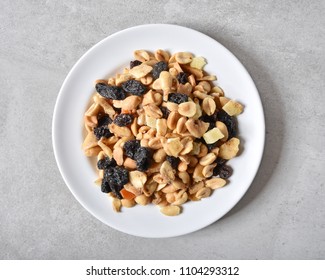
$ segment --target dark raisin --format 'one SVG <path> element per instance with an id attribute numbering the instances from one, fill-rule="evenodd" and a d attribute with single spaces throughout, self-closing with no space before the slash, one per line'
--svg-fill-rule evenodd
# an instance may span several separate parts
<path id="1" fill-rule="evenodd" d="M 108 169 L 110 167 L 115 167 L 117 164 L 114 158 L 110 159 L 109 157 L 105 157 L 105 158 L 98 161 L 97 164 L 98 169 Z"/>
<path id="2" fill-rule="evenodd" d="M 112 191 L 108 181 L 104 180 L 103 179 L 101 186 L 101 191 L 105 193 L 108 193 Z"/>
<path id="3" fill-rule="evenodd" d="M 184 72 L 180 72 L 177 76 L 177 80 L 180 82 L 178 83 L 185 84 L 188 82 L 188 74 Z"/>
<path id="4" fill-rule="evenodd" d="M 209 123 L 209 127 L 208 130 L 209 130 L 215 127 L 216 126 L 217 116 L 217 112 L 215 112 L 215 113 L 209 116 L 210 115 L 204 115 L 199 118 L 200 120 L 204 122 Z"/>
<path id="5" fill-rule="evenodd" d="M 161 106 L 160 105 L 160 109 L 163 115 L 163 118 L 167 119 L 170 113 L 169 109 L 167 107 Z"/>
<path id="6" fill-rule="evenodd" d="M 225 165 L 223 165 L 220 170 L 219 174 L 220 178 L 224 179 L 228 179 L 232 174 L 233 173 L 233 169 L 229 166 Z"/>
<path id="7" fill-rule="evenodd" d="M 226 161 L 226 160 L 219 158 L 218 157 L 215 161 L 216 164 L 217 162 L 217 166 L 216 166 L 213 171 L 213 175 L 216 176 L 220 175 L 220 172 L 223 166 L 225 165 Z"/>
<path id="8" fill-rule="evenodd" d="M 129 180 L 128 175 L 129 175 L 128 171 L 124 168 L 119 166 L 115 167 L 111 167 L 107 169 L 104 170 L 104 176 L 103 181 L 109 182 L 108 183 L 112 191 L 117 197 L 121 199 L 122 197 L 120 193 L 120 191 L 127 182 L 128 184 Z"/>
<path id="9" fill-rule="evenodd" d="M 141 64 L 142 64 L 142 62 L 138 60 L 133 60 L 135 61 L 130 61 L 130 69 L 132 69 L 132 68 Z"/>
<path id="10" fill-rule="evenodd" d="M 121 87 L 109 85 L 102 83 L 97 83 L 95 87 L 97 92 L 102 96 L 109 99 L 117 100 L 121 100 L 125 99 L 126 96 L 125 93 Z"/>
<path id="11" fill-rule="evenodd" d="M 134 155 L 139 148 L 141 147 L 140 145 L 140 141 L 138 140 L 130 140 L 125 142 L 123 148 L 126 155 L 128 157 L 132 159 L 134 159 Z"/>
<path id="12" fill-rule="evenodd" d="M 170 93 L 168 96 L 168 101 L 178 104 L 180 104 L 184 102 L 187 102 L 188 100 L 188 95 L 180 93 Z"/>
<path id="13" fill-rule="evenodd" d="M 113 122 L 117 125 L 121 127 L 129 125 L 133 122 L 134 116 L 130 114 L 120 114 L 116 116 Z"/>
<path id="14" fill-rule="evenodd" d="M 178 167 L 178 165 L 180 161 L 180 159 L 176 157 L 170 156 L 167 155 L 166 159 L 171 165 L 173 169 L 177 169 Z"/>
<path id="15" fill-rule="evenodd" d="M 107 125 L 111 123 L 112 123 L 112 119 L 106 114 L 99 113 L 97 117 L 98 123 L 97 127 L 98 125 L 98 127 Z"/>
<path id="16" fill-rule="evenodd" d="M 225 124 L 228 130 L 228 139 L 232 139 L 231 138 L 236 136 L 237 134 L 237 125 L 236 120 L 235 118 L 228 115 L 225 111 L 222 110 L 217 113 L 217 119 Z"/>
<path id="17" fill-rule="evenodd" d="M 214 142 L 216 143 L 209 144 L 205 144 L 207 147 L 208 148 L 208 152 L 210 152 L 215 148 L 217 147 L 217 143 L 219 142 Z"/>
<path id="18" fill-rule="evenodd" d="M 99 140 L 101 137 L 108 138 L 112 136 L 113 136 L 113 132 L 112 134 L 107 126 L 99 126 L 101 127 L 96 127 L 93 132 L 94 132 L 95 135 L 97 140 Z"/>
<path id="19" fill-rule="evenodd" d="M 140 82 L 136 80 L 129 80 L 123 83 L 122 82 L 122 87 L 125 92 L 135 95 L 140 96 L 144 94 L 146 92 L 147 88 Z"/>
<path id="20" fill-rule="evenodd" d="M 159 77 L 161 72 L 164 71 L 168 71 L 168 66 L 166 62 L 162 61 L 161 61 L 157 63 L 153 66 L 152 75 L 154 79 L 158 79 Z"/>
<path id="21" fill-rule="evenodd" d="M 146 171 L 149 167 L 151 163 L 152 159 L 152 150 L 148 148 L 144 147 L 141 147 L 135 152 L 134 157 L 135 162 L 136 160 L 137 169 L 140 171 Z"/>

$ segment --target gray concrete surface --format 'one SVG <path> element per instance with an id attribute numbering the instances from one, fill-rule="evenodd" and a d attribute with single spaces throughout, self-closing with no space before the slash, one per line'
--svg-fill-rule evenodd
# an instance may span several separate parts
<path id="1" fill-rule="evenodd" d="M 0 83 L 1 87 L 0 108 L 1 162 L 0 171 L 0 259 L 325 259 L 325 206 L 324 99 L 324 46 L 324 1 L 184 1 L 103 1 L 35 1 L 2 0 L 0 15 Z M 220 221 L 200 231 L 181 237 L 157 240 L 138 238 L 115 231 L 92 217 L 74 198 L 62 180 L 53 155 L 51 139 L 51 122 L 55 101 L 62 82 L 73 65 L 86 50 L 105 37 L 124 28 L 147 23 L 171 23 L 186 26 L 203 32 L 219 41 L 234 53 L 248 69 L 257 85 L 265 108 L 267 133 L 265 153 L 261 167 L 251 188 L 237 206 Z"/>

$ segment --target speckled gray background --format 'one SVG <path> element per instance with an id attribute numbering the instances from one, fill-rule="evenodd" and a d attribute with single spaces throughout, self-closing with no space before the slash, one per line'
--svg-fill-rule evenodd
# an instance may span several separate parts
<path id="1" fill-rule="evenodd" d="M 0 172 L 0 259 L 216 259 L 325 259 L 325 182 L 324 79 L 324 24 L 324 1 L 183 1 L 68 1 L 2 0 L 0 15 L 0 83 L 1 87 L 0 108 L 1 161 Z M 265 108 L 267 132 L 265 154 L 257 177 L 246 195 L 234 209 L 218 222 L 200 231 L 181 237 L 166 239 L 147 239 L 134 237 L 115 231 L 94 218 L 77 202 L 65 185 L 58 170 L 52 150 L 51 133 L 52 114 L 59 89 L 67 73 L 83 53 L 106 36 L 125 28 L 145 23 L 173 23 L 196 29 L 216 39 L 236 55 L 247 68 L 257 85 Z"/>

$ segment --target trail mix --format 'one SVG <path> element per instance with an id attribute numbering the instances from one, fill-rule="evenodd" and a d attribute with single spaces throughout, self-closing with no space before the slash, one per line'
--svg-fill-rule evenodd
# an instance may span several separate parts
<path id="1" fill-rule="evenodd" d="M 235 117 L 243 112 L 243 106 L 238 102 L 225 97 L 222 88 L 212 84 L 217 76 L 207 74 L 202 70 L 207 61 L 202 57 L 196 57 L 187 52 L 179 52 L 172 55 L 163 50 L 158 50 L 153 53 L 143 50 L 134 51 L 135 60 L 130 62 L 130 66 L 121 73 L 106 80 L 96 80 L 95 85 L 96 92 L 92 98 L 93 102 L 85 114 L 84 121 L 87 133 L 82 146 L 85 155 L 89 157 L 97 156 L 98 179 L 94 182 L 101 187 L 101 191 L 108 194 L 112 199 L 113 209 L 118 212 L 124 207 L 132 207 L 137 204 L 144 205 L 151 203 L 159 206 L 162 213 L 168 216 L 174 216 L 181 213 L 181 205 L 189 201 L 197 201 L 210 196 L 213 190 L 224 187 L 233 170 L 226 162 L 236 156 L 239 150 L 240 141 L 237 137 L 237 125 Z"/>

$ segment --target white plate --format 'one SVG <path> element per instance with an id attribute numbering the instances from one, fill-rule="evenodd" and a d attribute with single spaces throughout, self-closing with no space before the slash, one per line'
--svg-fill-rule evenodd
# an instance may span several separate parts
<path id="1" fill-rule="evenodd" d="M 263 154 L 265 131 L 265 127 L 263 110 L 258 92 L 249 74 L 235 56 L 224 47 L 213 39 L 199 32 L 181 26 L 160 24 L 152 24 L 133 27 L 116 33 L 106 38 L 97 44 L 84 54 L 74 66 L 65 80 L 58 96 L 53 117 L 53 147 L 59 169 L 67 185 L 75 197 L 91 214 L 104 223 L 120 231 L 137 236 L 148 237 L 170 237 L 186 234 L 201 229 L 218 220 L 224 215 L 238 202 L 248 189 L 256 174 Z M 116 213 L 112 210 L 111 201 L 93 183 L 97 176 L 94 168 L 89 159 L 84 156 L 81 149 L 83 125 L 83 115 L 89 103 L 90 97 L 94 91 L 93 84 L 94 80 L 114 75 L 133 60 L 133 51 L 139 49 L 145 49 L 153 51 L 157 49 L 165 49 L 172 53 L 180 51 L 188 51 L 196 55 L 205 57 L 208 63 L 204 69 L 210 74 L 215 74 L 218 78 L 218 84 L 224 89 L 226 96 L 237 100 L 246 106 L 244 113 L 238 117 L 242 154 L 229 162 L 234 171 L 229 183 L 225 188 L 215 191 L 212 196 L 199 202 L 191 202 L 184 205 L 183 213 L 175 217 L 167 217 L 162 215 L 156 206 L 138 206 L 128 209 L 124 207 L 122 213 Z"/>

